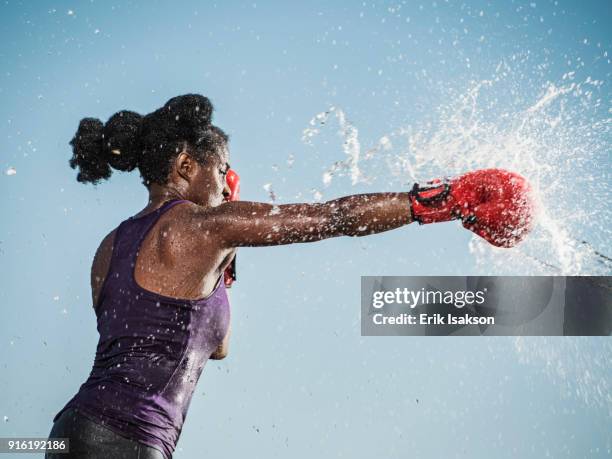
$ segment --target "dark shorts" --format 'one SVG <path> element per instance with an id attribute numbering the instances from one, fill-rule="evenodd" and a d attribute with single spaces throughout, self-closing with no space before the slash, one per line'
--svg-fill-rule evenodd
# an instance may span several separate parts
<path id="1" fill-rule="evenodd" d="M 121 436 L 106 427 L 91 420 L 75 409 L 69 408 L 54 423 L 48 438 L 69 438 L 69 454 L 47 453 L 44 459 L 116 459 L 166 459 L 160 450 Z"/>

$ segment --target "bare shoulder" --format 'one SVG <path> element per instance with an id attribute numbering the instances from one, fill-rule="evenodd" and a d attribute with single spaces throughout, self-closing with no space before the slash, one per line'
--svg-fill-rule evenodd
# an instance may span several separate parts
<path id="1" fill-rule="evenodd" d="M 203 261 L 202 253 L 207 253 L 210 260 L 225 256 L 226 249 L 220 244 L 223 227 L 216 216 L 218 211 L 217 207 L 203 207 L 189 200 L 173 207 L 164 214 L 148 238 L 148 245 L 157 248 L 157 254 L 160 258 L 161 263 L 169 267 L 175 267 L 178 259 L 184 265 L 189 265 L 191 259 L 198 267 Z"/>
<path id="2" fill-rule="evenodd" d="M 95 306 L 102 285 L 109 270 L 112 256 L 114 240 L 117 231 L 117 227 L 105 236 L 97 249 L 93 260 L 91 272 L 92 300 Z"/>
<path id="3" fill-rule="evenodd" d="M 112 250 L 116 232 L 117 232 L 117 228 L 116 228 L 106 235 L 100 244 L 95 253 L 94 258 L 92 269 L 96 267 L 96 264 L 100 263 L 105 264 L 105 262 L 110 262 L 112 254 Z"/>
<path id="4" fill-rule="evenodd" d="M 221 230 L 224 222 L 224 217 L 227 212 L 229 203 L 224 203 L 215 207 L 204 207 L 190 201 L 177 206 L 171 210 L 172 213 L 165 219 L 163 227 L 168 228 L 174 226 L 178 223 L 184 231 L 207 237 L 216 235 Z"/>

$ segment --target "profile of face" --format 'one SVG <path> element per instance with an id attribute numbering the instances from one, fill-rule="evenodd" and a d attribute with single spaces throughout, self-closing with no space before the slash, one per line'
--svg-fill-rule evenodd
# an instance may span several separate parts
<path id="1" fill-rule="evenodd" d="M 190 200 L 201 206 L 208 207 L 215 207 L 221 204 L 229 194 L 230 190 L 226 180 L 226 176 L 229 169 L 229 152 L 227 147 L 222 147 L 215 152 L 208 154 L 203 164 L 185 152 L 178 155 L 175 161 L 174 172 L 175 177 L 182 183 L 183 193 L 186 199 Z"/>

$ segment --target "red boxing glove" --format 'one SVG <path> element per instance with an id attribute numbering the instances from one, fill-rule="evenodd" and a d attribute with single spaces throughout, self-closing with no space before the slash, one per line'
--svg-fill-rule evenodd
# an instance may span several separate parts
<path id="1" fill-rule="evenodd" d="M 457 178 L 431 181 L 423 188 L 416 183 L 410 193 L 410 201 L 412 217 L 421 224 L 426 224 L 461 219 L 464 227 L 496 246 L 509 248 L 517 244 L 528 234 L 532 227 L 534 208 L 529 184 L 521 175 L 500 169 L 486 169 L 467 173 Z"/>
<path id="2" fill-rule="evenodd" d="M 240 180 L 238 175 L 233 169 L 229 169 L 226 176 L 226 181 L 228 185 L 230 190 L 230 195 L 225 199 L 228 201 L 238 201 L 239 197 Z"/>
<path id="3" fill-rule="evenodd" d="M 238 174 L 234 170 L 230 169 L 227 173 L 226 178 L 226 182 L 230 190 L 229 194 L 226 197 L 225 201 L 235 201 L 239 199 L 239 188 L 240 180 Z M 235 255 L 231 262 L 226 268 L 224 272 L 224 282 L 226 287 L 230 288 L 232 284 L 236 279 L 236 259 Z"/>

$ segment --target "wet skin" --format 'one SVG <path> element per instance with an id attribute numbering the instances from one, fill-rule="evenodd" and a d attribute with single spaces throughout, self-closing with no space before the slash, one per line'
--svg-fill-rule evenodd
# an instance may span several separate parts
<path id="1" fill-rule="evenodd" d="M 135 280 L 143 288 L 165 296 L 190 299 L 204 298 L 212 293 L 219 278 L 233 258 L 237 247 L 252 247 L 311 242 L 338 236 L 362 236 L 387 231 L 410 223 L 409 193 L 375 193 L 348 196 L 322 203 L 308 203 L 276 205 L 245 201 L 225 202 L 225 198 L 229 191 L 224 177 L 229 167 L 229 153 L 226 149 L 208 156 L 205 164 L 200 164 L 184 150 L 174 160 L 166 185 L 152 184 L 149 189 L 149 203 L 135 217 L 146 215 L 172 199 L 185 199 L 191 202 L 176 205 L 162 215 L 142 242 L 135 268 Z M 92 300 L 95 305 L 109 267 L 116 228 L 104 238 L 95 255 L 91 272 Z M 210 358 L 222 358 L 227 354 L 228 333 L 225 342 Z"/>

